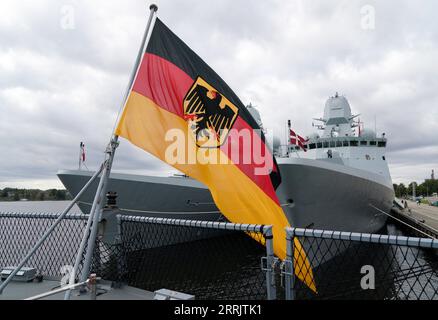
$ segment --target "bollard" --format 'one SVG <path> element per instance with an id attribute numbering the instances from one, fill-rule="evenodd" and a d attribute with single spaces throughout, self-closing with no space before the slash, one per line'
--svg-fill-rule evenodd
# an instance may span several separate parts
<path id="1" fill-rule="evenodd" d="M 108 208 L 113 209 L 118 208 L 117 205 L 116 201 L 117 197 L 117 192 L 112 191 L 108 191 L 106 195 L 107 199 L 107 203 L 105 207 L 103 208 Z"/>
<path id="2" fill-rule="evenodd" d="M 121 218 L 122 213 L 118 207 L 116 202 L 117 196 L 116 192 L 109 191 L 107 194 L 107 204 L 102 210 L 101 218 L 99 224 L 97 238 L 111 250 L 110 254 L 111 254 L 110 260 L 116 260 L 116 270 L 112 270 L 111 274 L 107 274 L 108 280 L 114 281 L 114 287 L 122 287 L 124 275 L 126 272 L 126 267 L 125 256 L 123 250 L 121 228 Z M 99 255 L 95 261 L 100 261 L 100 257 Z M 98 268 L 93 271 L 99 270 Z"/>
<path id="3" fill-rule="evenodd" d="M 102 210 L 101 218 L 99 222 L 98 233 L 98 239 L 99 239 L 106 244 L 111 245 L 116 245 L 121 243 L 121 238 L 120 221 L 117 217 L 122 214 L 122 213 L 118 207 L 116 201 L 117 196 L 117 192 L 108 191 L 107 196 L 107 203 Z"/>

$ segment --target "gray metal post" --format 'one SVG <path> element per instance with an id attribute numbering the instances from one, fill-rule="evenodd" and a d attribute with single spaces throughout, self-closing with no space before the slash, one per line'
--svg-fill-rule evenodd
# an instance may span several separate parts
<path id="1" fill-rule="evenodd" d="M 412 182 L 412 195 L 413 199 L 411 200 L 416 201 L 416 182 L 414 182 L 416 181 Z"/>
<path id="2" fill-rule="evenodd" d="M 131 72 L 130 79 L 130 80 L 126 89 L 123 102 L 122 107 L 124 106 L 131 90 L 136 76 L 138 71 L 138 68 L 142 60 L 144 53 L 146 49 L 146 45 L 148 38 L 149 33 L 152 24 L 153 18 L 158 9 L 157 5 L 153 4 L 149 6 L 150 12 L 150 14 L 145 30 L 140 47 L 138 53 L 134 67 Z"/>
<path id="3" fill-rule="evenodd" d="M 293 229 L 286 228 L 286 246 L 287 244 L 286 251 L 285 270 L 284 274 L 285 278 L 285 296 L 286 300 L 295 300 L 294 293 L 294 280 L 295 282 L 294 275 L 294 233 Z"/>
<path id="4" fill-rule="evenodd" d="M 44 234 L 22 260 L 14 270 L 0 286 L 0 293 L 1 295 L 4 289 L 16 274 L 24 265 L 29 259 L 44 242 L 47 238 L 66 215 L 70 211 L 73 206 L 99 175 L 102 172 L 103 164 L 98 171 L 94 174 L 83 188 L 79 192 L 64 211 L 46 231 Z"/>
<path id="5" fill-rule="evenodd" d="M 79 152 L 79 156 L 78 169 L 81 170 L 81 164 L 82 148 L 82 143 L 81 141 Z"/>
<path id="6" fill-rule="evenodd" d="M 122 247 L 121 254 L 122 252 L 121 257 L 119 256 L 117 260 L 117 279 L 116 283 L 117 285 L 121 285 L 124 279 L 124 270 L 126 270 L 127 263 L 126 260 L 125 251 Z M 117 240 L 120 246 L 123 246 L 122 239 L 122 226 L 121 215 L 117 214 L 116 218 L 117 222 L 117 233 L 119 238 Z"/>
<path id="7" fill-rule="evenodd" d="M 88 237 L 87 253 L 82 272 L 81 278 L 85 280 L 89 272 L 93 253 L 95 240 L 97 233 L 97 229 L 103 203 L 103 198 L 106 191 L 106 183 L 110 173 L 114 156 L 118 143 L 118 135 L 113 135 L 110 144 L 110 148 L 107 149 L 108 157 L 106 161 L 106 165 L 100 181 L 98 189 L 95 196 L 86 229 L 83 236 L 80 249 L 77 254 L 74 268 L 70 277 L 70 283 L 74 282 L 85 247 L 85 243 Z M 143 37 L 142 41 L 133 70 L 132 70 L 129 83 L 124 96 L 122 107 L 124 106 L 131 90 L 141 62 L 143 57 L 149 32 L 151 27 L 153 18 L 158 8 L 154 3 L 149 7 L 150 11 L 150 14 Z M 65 293 L 65 301 L 70 298 L 71 291 L 70 290 Z M 90 226 L 88 222 L 91 224 L 91 231 Z"/>
<path id="8" fill-rule="evenodd" d="M 87 254 L 85 258 L 84 266 L 82 272 L 81 281 L 86 281 L 90 269 L 98 227 L 98 223 L 100 219 L 104 196 L 106 192 L 107 183 L 113 162 L 115 151 L 118 145 L 118 136 L 114 135 L 113 139 L 111 140 L 108 155 L 109 155 L 107 165 L 105 169 L 100 182 L 101 186 L 100 193 L 96 193 L 95 200 L 96 206 L 93 213 L 93 222 L 87 247 Z M 155 13 L 159 8 L 153 4 L 150 7 L 150 14 L 141 45 L 131 77 L 129 89 L 125 94 L 124 105 L 131 89 L 144 53 L 146 42 L 151 24 Z"/>
<path id="9" fill-rule="evenodd" d="M 266 242 L 267 258 L 266 274 L 267 296 L 267 300 L 276 300 L 276 291 L 274 275 L 274 268 L 273 270 L 275 259 L 273 245 L 273 239 L 272 226 L 270 226 L 265 228 L 264 233 Z"/>
<path id="10" fill-rule="evenodd" d="M 76 275 L 80 265 L 87 241 L 92 223 L 93 219 L 92 211 L 91 210 L 85 227 L 79 248 L 76 256 L 74 265 L 70 275 L 69 281 L 69 285 L 73 285 L 75 281 Z M 64 300 L 69 300 L 71 295 L 71 290 L 69 290 L 65 292 Z M 104 163 L 104 167 L 106 167 L 106 160 Z"/>
<path id="11" fill-rule="evenodd" d="M 92 219 L 92 224 L 90 234 L 88 238 L 87 250 L 80 280 L 81 282 L 86 280 L 89 274 L 91 266 L 92 259 L 94 251 L 94 247 L 102 208 L 104 200 L 104 196 L 106 192 L 107 182 L 109 177 L 116 148 L 118 144 L 117 140 L 118 136 L 115 136 L 110 145 L 108 151 L 108 160 L 105 167 L 101 177 L 90 214 L 93 218 Z"/>
<path id="12" fill-rule="evenodd" d="M 94 247 L 95 234 L 93 238 L 93 231 L 97 232 L 97 227 L 103 200 L 103 195 L 105 191 L 106 183 L 109 176 L 112 161 L 117 143 L 117 141 L 112 140 L 111 147 L 107 149 L 107 158 L 104 163 L 104 167 L 103 171 L 89 215 L 89 216 L 83 235 L 79 249 L 77 253 L 74 266 L 69 279 L 69 284 L 73 284 L 81 262 L 86 247 L 87 249 L 87 253 L 82 275 L 88 274 Z M 67 290 L 63 299 L 70 300 L 71 290 Z M 81 283 L 86 280 L 87 276 L 82 277 Z M 92 246 L 90 248 L 90 242 L 92 242 Z"/>

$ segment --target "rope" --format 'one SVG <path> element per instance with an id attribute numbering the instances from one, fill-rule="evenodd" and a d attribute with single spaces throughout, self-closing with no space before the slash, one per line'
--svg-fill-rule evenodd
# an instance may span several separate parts
<path id="1" fill-rule="evenodd" d="M 184 214 L 205 214 L 222 213 L 218 210 L 214 211 L 160 211 L 146 210 L 142 210 L 123 208 L 118 208 L 123 211 L 124 211 L 140 213 L 160 214 L 173 214 L 177 215 Z M 91 203 L 80 201 L 76 203 L 81 203 L 89 206 L 93 205 Z"/>
<path id="2" fill-rule="evenodd" d="M 405 225 L 422 234 L 432 239 L 436 239 L 436 238 L 428 234 L 401 220 L 387 213 L 376 207 L 371 204 L 369 204 L 371 207 L 388 216 Z"/>

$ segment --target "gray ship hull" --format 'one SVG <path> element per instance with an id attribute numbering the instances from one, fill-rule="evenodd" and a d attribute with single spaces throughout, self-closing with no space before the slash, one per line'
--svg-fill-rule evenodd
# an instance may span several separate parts
<path id="1" fill-rule="evenodd" d="M 384 226 L 387 216 L 372 208 L 369 204 L 389 213 L 394 197 L 392 184 L 376 174 L 325 161 L 294 158 L 279 158 L 278 162 L 282 176 L 282 182 L 277 191 L 281 205 L 293 201 L 291 205 L 283 205 L 283 209 L 291 225 L 295 227 L 371 233 L 378 231 Z M 210 192 L 206 186 L 192 179 L 184 177 L 157 177 L 111 173 L 108 190 L 118 192 L 118 205 L 124 213 L 132 215 L 143 215 L 168 218 L 215 221 L 226 220 L 214 204 Z M 58 176 L 69 192 L 74 196 L 92 175 L 91 171 L 63 170 L 58 172 Z M 79 206 L 84 213 L 89 213 L 97 185 L 96 181 L 80 200 Z"/>
<path id="2" fill-rule="evenodd" d="M 392 186 L 377 175 L 340 165 L 308 159 L 280 158 L 278 162 L 282 176 L 282 183 L 276 191 L 290 224 L 294 227 L 370 233 L 376 232 L 384 227 L 387 216 L 371 208 L 371 204 L 386 212 L 390 210 L 394 196 Z M 142 215 L 158 217 L 196 220 L 227 221 L 214 204 L 207 187 L 192 179 L 180 177 L 155 177 L 121 174 L 111 174 L 108 189 L 118 193 L 117 203 L 123 212 L 130 215 Z M 58 173 L 59 178 L 72 195 L 76 195 L 88 179 L 92 176 L 92 172 L 63 170 Z M 327 248 L 320 248 L 317 253 L 311 253 L 312 267 L 316 268 L 322 261 L 328 261 L 342 252 L 333 253 Z M 80 199 L 79 206 L 84 213 L 89 212 L 97 186 L 97 182 Z M 194 233 L 187 236 L 184 241 L 190 241 L 204 239 L 221 233 L 203 234 Z M 314 252 L 309 250 L 310 244 L 304 239 L 303 244 L 306 252 Z M 175 243 L 183 240 L 176 238 Z M 293 202 L 289 205 L 284 206 L 288 202 Z"/>
<path id="3" fill-rule="evenodd" d="M 214 204 L 210 193 L 207 187 L 200 183 L 192 179 L 180 176 L 168 177 L 158 177 L 123 174 L 111 173 L 107 190 L 118 192 L 117 203 L 123 213 L 131 215 L 144 215 L 154 217 L 195 220 L 222 221 L 223 217 Z M 75 196 L 92 176 L 93 172 L 88 171 L 70 170 L 60 170 L 57 174 L 59 178 L 69 192 Z M 97 187 L 99 181 L 95 181 L 80 199 L 78 204 L 80 208 L 84 213 L 88 214 L 90 210 Z"/>
<path id="4" fill-rule="evenodd" d="M 387 217 L 388 216 L 371 207 L 374 206 L 387 213 L 390 211 L 394 197 L 394 193 L 391 182 L 377 174 L 326 161 L 295 158 L 278 159 L 278 163 L 282 177 L 282 183 L 276 191 L 281 204 L 291 203 L 283 208 L 292 226 L 296 227 L 329 230 L 357 232 L 372 233 L 377 232 L 384 227 Z"/>

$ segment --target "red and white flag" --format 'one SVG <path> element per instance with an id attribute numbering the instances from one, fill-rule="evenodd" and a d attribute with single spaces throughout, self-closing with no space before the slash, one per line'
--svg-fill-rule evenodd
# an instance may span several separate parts
<path id="1" fill-rule="evenodd" d="M 304 138 L 297 134 L 292 129 L 288 129 L 290 130 L 290 142 L 291 144 L 299 146 L 300 148 L 306 152 L 307 151 L 306 144 L 309 140 Z"/>
<path id="2" fill-rule="evenodd" d="M 80 159 L 83 161 L 81 162 L 85 162 L 85 145 L 82 141 L 80 144 Z"/>

